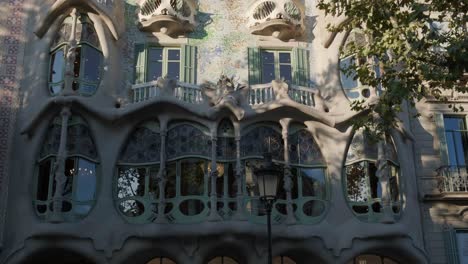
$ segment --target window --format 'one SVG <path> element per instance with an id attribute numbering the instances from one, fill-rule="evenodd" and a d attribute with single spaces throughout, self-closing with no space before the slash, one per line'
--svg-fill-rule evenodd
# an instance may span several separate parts
<path id="1" fill-rule="evenodd" d="M 346 163 L 344 171 L 345 175 L 344 178 L 347 198 L 352 210 L 360 219 L 368 221 L 377 221 L 381 215 L 382 189 L 377 170 L 377 144 L 369 142 L 364 132 L 357 131 L 349 147 L 346 159 Z M 399 215 L 401 208 L 400 180 L 399 165 L 395 149 L 390 138 L 388 139 L 386 149 L 387 163 L 387 167 L 389 171 L 388 190 L 390 194 L 391 205 L 394 214 Z"/>
<path id="2" fill-rule="evenodd" d="M 229 257 L 223 256 L 219 256 L 221 257 L 216 257 L 209 261 L 208 264 L 238 264 L 238 262 L 233 259 Z"/>
<path id="3" fill-rule="evenodd" d="M 359 58 L 358 60 L 354 54 L 350 54 L 349 47 L 352 46 L 360 46 L 365 45 L 367 41 L 364 34 L 359 31 L 360 30 L 355 29 L 350 32 L 342 49 L 343 56 L 340 59 L 339 65 L 340 71 L 340 78 L 342 87 L 345 93 L 350 100 L 362 99 L 370 97 L 371 93 L 370 87 L 363 85 L 357 77 L 356 71 L 356 67 L 365 64 L 368 60 L 373 66 L 373 70 L 376 76 L 379 77 L 381 76 L 381 71 L 377 57 Z M 380 85 L 377 89 L 381 89 Z"/>
<path id="4" fill-rule="evenodd" d="M 248 48 L 249 72 L 249 84 L 265 84 L 269 83 L 273 80 L 282 78 L 287 82 L 295 85 L 308 87 L 310 82 L 309 57 L 309 51 L 305 49 L 295 48 L 290 50 L 278 49 L 278 50 L 254 48 Z"/>
<path id="5" fill-rule="evenodd" d="M 291 82 L 292 78 L 291 53 L 290 51 L 283 51 L 265 50 L 261 50 L 262 72 L 262 83 L 269 83 L 276 79 L 283 79 L 287 82 Z"/>
<path id="6" fill-rule="evenodd" d="M 81 117 L 77 116 L 73 116 L 69 119 L 67 134 L 67 156 L 65 160 L 63 172 L 66 178 L 65 183 L 61 192 L 61 213 L 67 221 L 71 221 L 82 218 L 88 214 L 94 202 L 96 194 L 97 172 L 97 154 L 87 125 Z M 36 180 L 35 197 L 34 202 L 37 214 L 41 217 L 48 219 L 53 211 L 53 201 L 56 191 L 56 178 L 57 158 L 61 134 L 61 119 L 56 117 L 50 126 L 38 160 L 38 171 Z"/>
<path id="7" fill-rule="evenodd" d="M 145 264 L 177 264 L 174 261 L 168 258 L 164 257 L 159 257 L 155 258 Z"/>
<path id="8" fill-rule="evenodd" d="M 273 258 L 273 264 L 295 264 L 297 263 L 290 258 L 286 256 L 277 256 Z"/>
<path id="9" fill-rule="evenodd" d="M 53 41 L 50 53 L 49 84 L 49 90 L 52 95 L 58 95 L 64 89 L 65 73 L 67 63 L 66 58 L 67 54 L 72 52 L 74 56 L 72 70 L 73 76 L 72 89 L 82 95 L 90 96 L 95 93 L 101 78 L 101 73 L 102 55 L 98 38 L 92 22 L 86 14 L 80 14 L 67 17 L 63 22 L 61 27 Z M 70 45 L 71 38 L 78 43 L 74 51 Z M 76 32 L 75 36 L 71 36 L 71 31 L 74 24 L 76 27 Z"/>
<path id="10" fill-rule="evenodd" d="M 136 84 L 154 81 L 161 77 L 168 77 L 180 81 L 194 84 L 196 81 L 196 64 L 196 47 L 192 46 L 184 45 L 180 47 L 170 47 L 154 46 L 147 44 L 137 44 L 135 47 L 136 56 L 135 71 L 135 82 Z"/>
<path id="11" fill-rule="evenodd" d="M 441 159 L 441 166 L 437 170 L 439 178 L 439 190 L 442 192 L 464 192 L 468 191 L 467 163 L 468 137 L 466 126 L 466 120 L 465 116 L 460 116 L 435 114 L 435 119 L 439 138 Z"/>
<path id="12" fill-rule="evenodd" d="M 361 255 L 354 258 L 353 259 L 353 260 L 348 262 L 347 264 L 397 264 L 399 263 L 395 261 L 390 258 L 382 256 L 376 255 L 367 254 L 365 255 Z"/>
<path id="13" fill-rule="evenodd" d="M 166 180 L 162 191 L 158 178 L 161 172 L 161 138 L 159 130 L 159 124 L 155 121 L 148 121 L 138 126 L 130 136 L 121 154 L 118 164 L 118 173 L 116 177 L 115 200 L 120 212 L 131 223 L 145 223 L 154 221 L 158 217 L 164 216 L 171 221 L 176 221 L 180 223 L 198 221 L 207 215 L 208 209 L 207 205 L 208 197 L 208 177 L 209 159 L 211 155 L 211 140 L 206 130 L 188 123 L 180 123 L 170 127 L 167 133 L 166 144 Z M 164 203 L 160 202 L 164 197 Z"/>

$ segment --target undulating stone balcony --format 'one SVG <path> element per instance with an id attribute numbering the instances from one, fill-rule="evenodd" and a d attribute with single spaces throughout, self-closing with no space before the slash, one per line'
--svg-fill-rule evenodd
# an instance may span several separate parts
<path id="1" fill-rule="evenodd" d="M 210 103 L 212 100 L 204 89 L 204 85 L 197 85 L 180 82 L 175 82 L 175 86 L 169 89 L 157 81 L 147 82 L 147 83 L 132 85 L 133 97 L 133 103 L 141 102 L 164 96 L 172 96 L 180 100 L 188 103 L 197 104 Z M 245 99 L 248 104 L 255 107 L 261 105 L 277 101 L 283 99 L 290 99 L 300 104 L 311 107 L 315 107 L 315 97 L 317 90 L 313 88 L 292 85 L 284 91 L 275 87 L 273 81 L 272 83 L 253 85 L 246 88 Z M 232 92 L 232 97 L 236 97 L 235 92 L 241 90 L 232 91 L 228 91 L 221 89 L 217 89 L 213 92 L 218 98 L 218 102 L 222 97 L 229 96 Z"/>

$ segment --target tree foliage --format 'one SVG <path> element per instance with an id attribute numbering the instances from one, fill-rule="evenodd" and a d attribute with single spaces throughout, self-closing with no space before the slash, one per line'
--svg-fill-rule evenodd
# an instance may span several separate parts
<path id="1" fill-rule="evenodd" d="M 371 111 L 358 120 L 356 126 L 364 127 L 380 133 L 386 132 L 397 125 L 397 117 L 403 102 L 407 101 L 413 105 L 416 101 L 428 96 L 444 100 L 440 93 L 444 90 L 455 90 L 461 92 L 467 92 L 466 80 L 462 78 L 464 72 L 468 72 L 468 0 L 318 0 L 318 8 L 325 11 L 326 15 L 347 17 L 346 23 L 337 25 L 329 24 L 329 30 L 337 32 L 349 32 L 354 29 L 359 29 L 365 36 L 365 44 L 352 42 L 341 51 L 348 55 L 353 54 L 361 63 L 352 65 L 343 71 L 349 73 L 354 71 L 362 84 L 374 87 L 383 87 L 379 101 L 370 107 L 360 100 L 352 103 L 353 110 L 364 110 L 368 107 Z M 375 62 L 377 62 L 381 75 L 375 75 Z M 455 111 L 460 110 L 462 106 L 453 106 Z"/>

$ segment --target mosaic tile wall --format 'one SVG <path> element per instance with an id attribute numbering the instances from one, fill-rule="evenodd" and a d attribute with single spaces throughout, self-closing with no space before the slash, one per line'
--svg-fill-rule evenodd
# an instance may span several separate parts
<path id="1" fill-rule="evenodd" d="M 14 127 L 17 111 L 19 104 L 19 86 L 22 74 L 22 67 L 25 37 L 23 33 L 25 22 L 25 0 L 5 0 L 0 6 L 0 247 L 2 246 L 3 236 L 3 229 L 5 218 L 5 209 L 7 197 L 7 188 L 9 173 L 9 168 L 8 164 L 11 148 L 11 144 L 14 131 Z"/>

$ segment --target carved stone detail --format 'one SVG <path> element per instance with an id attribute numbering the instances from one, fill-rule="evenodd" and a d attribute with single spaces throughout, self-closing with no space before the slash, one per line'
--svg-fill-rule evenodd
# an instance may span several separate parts
<path id="1" fill-rule="evenodd" d="M 201 85 L 202 93 L 204 100 L 209 102 L 210 106 L 213 106 L 225 104 L 230 104 L 234 106 L 240 106 L 246 104 L 248 99 L 249 91 L 248 86 L 243 84 L 238 83 L 234 78 L 234 76 L 230 78 L 222 74 L 219 80 L 216 84 L 210 82 L 206 82 Z"/>

